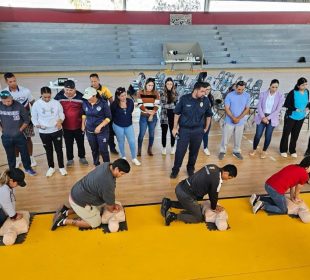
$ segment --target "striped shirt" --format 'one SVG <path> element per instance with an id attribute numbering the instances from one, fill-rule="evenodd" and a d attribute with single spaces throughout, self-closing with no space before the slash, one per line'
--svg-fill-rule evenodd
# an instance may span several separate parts
<path id="1" fill-rule="evenodd" d="M 139 91 L 137 95 L 137 99 L 138 105 L 143 115 L 148 115 L 146 111 L 147 110 L 152 110 L 156 111 L 160 108 L 158 106 L 160 102 L 160 97 L 158 91 L 150 92 Z"/>

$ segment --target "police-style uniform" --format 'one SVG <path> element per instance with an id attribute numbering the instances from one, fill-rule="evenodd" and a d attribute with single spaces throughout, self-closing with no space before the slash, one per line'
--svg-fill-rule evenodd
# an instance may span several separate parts
<path id="1" fill-rule="evenodd" d="M 85 99 L 82 106 L 84 113 L 86 117 L 85 130 L 92 152 L 93 162 L 96 166 L 100 164 L 99 159 L 99 155 L 101 155 L 104 162 L 109 162 L 110 158 L 108 149 L 109 129 L 108 125 L 102 128 L 100 133 L 96 134 L 95 131 L 96 127 L 102 123 L 106 119 L 111 119 L 111 112 L 107 102 L 103 98 L 99 98 L 96 104 L 92 105 Z"/>
<path id="2" fill-rule="evenodd" d="M 182 164 L 187 148 L 189 148 L 189 154 L 187 166 L 187 170 L 189 174 L 193 173 L 195 169 L 195 165 L 202 140 L 207 117 L 212 117 L 213 113 L 212 114 L 210 102 L 208 98 L 204 96 L 200 98 L 196 99 L 192 97 L 192 94 L 186 94 L 181 97 L 175 108 L 174 113 L 180 115 L 179 122 L 179 138 L 177 142 L 176 152 L 175 156 L 174 165 L 172 169 L 172 174 L 177 175 Z"/>

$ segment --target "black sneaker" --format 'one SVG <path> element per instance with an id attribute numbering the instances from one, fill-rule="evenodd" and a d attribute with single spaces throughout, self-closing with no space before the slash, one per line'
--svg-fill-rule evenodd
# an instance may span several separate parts
<path id="1" fill-rule="evenodd" d="M 65 226 L 65 223 L 64 222 L 66 218 L 65 218 L 61 215 L 57 215 L 57 212 L 54 217 L 53 223 L 51 229 L 53 231 L 55 231 L 58 227 L 63 226 Z"/>
<path id="2" fill-rule="evenodd" d="M 56 215 L 58 213 L 64 217 L 67 217 L 67 210 L 69 210 L 69 208 L 67 206 L 63 205 L 62 208 L 61 208 L 56 211 Z"/>
<path id="3" fill-rule="evenodd" d="M 119 154 L 117 150 L 114 148 L 115 149 L 110 149 L 110 152 L 113 154 L 118 155 Z"/>
<path id="4" fill-rule="evenodd" d="M 170 178 L 173 179 L 177 178 L 178 174 L 178 173 L 172 171 L 170 175 Z"/>
<path id="5" fill-rule="evenodd" d="M 163 198 L 162 200 L 161 207 L 160 212 L 161 210 L 161 214 L 164 218 L 165 217 L 167 212 L 171 206 L 171 200 L 168 198 Z"/>
<path id="6" fill-rule="evenodd" d="M 177 215 L 175 213 L 167 211 L 166 213 L 165 220 L 165 225 L 168 226 L 169 226 L 171 222 L 176 220 L 177 219 Z"/>

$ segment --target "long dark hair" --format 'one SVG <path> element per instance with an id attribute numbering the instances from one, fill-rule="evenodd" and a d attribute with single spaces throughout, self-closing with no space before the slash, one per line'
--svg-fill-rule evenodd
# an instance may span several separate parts
<path id="1" fill-rule="evenodd" d="M 152 82 L 154 86 L 152 92 L 153 93 L 155 93 L 155 85 L 156 87 L 155 83 L 155 79 L 153 78 L 148 78 L 145 83 L 143 91 L 144 93 L 148 90 L 146 88 L 147 84 L 151 83 Z"/>
<path id="2" fill-rule="evenodd" d="M 126 92 L 126 89 L 123 87 L 118 87 L 115 92 L 115 100 L 117 103 L 119 107 L 120 105 L 120 101 L 119 97 L 122 93 Z"/>
<path id="3" fill-rule="evenodd" d="M 299 90 L 299 86 L 303 84 L 308 82 L 306 78 L 302 77 L 297 80 L 297 84 L 295 85 L 294 90 L 298 91 Z"/>
<path id="4" fill-rule="evenodd" d="M 172 78 L 170 77 L 169 77 L 165 80 L 164 93 L 167 98 L 167 102 L 168 104 L 172 103 L 176 101 L 176 92 L 174 82 Z M 171 90 L 168 90 L 166 85 L 167 83 L 168 82 L 172 82 L 173 86 L 172 86 Z"/>

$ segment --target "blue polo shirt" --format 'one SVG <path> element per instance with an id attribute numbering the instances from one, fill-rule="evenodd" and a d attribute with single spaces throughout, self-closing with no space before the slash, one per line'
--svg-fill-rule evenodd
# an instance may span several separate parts
<path id="1" fill-rule="evenodd" d="M 180 115 L 179 124 L 180 127 L 189 128 L 199 128 L 197 127 L 205 128 L 205 121 L 206 117 L 212 117 L 213 113 L 212 114 L 210 102 L 208 98 L 204 96 L 202 98 L 196 99 L 192 97 L 192 94 L 186 94 L 181 97 L 174 110 L 174 114 Z"/>
<path id="2" fill-rule="evenodd" d="M 94 132 L 96 127 L 103 122 L 104 119 L 109 118 L 111 121 L 111 112 L 107 102 L 103 98 L 99 98 L 96 104 L 92 105 L 86 100 L 83 101 L 83 105 L 82 106 L 84 113 L 85 116 L 86 114 L 86 129 L 90 132 Z"/>
<path id="3" fill-rule="evenodd" d="M 305 118 L 306 112 L 306 107 L 309 101 L 308 100 L 308 95 L 306 90 L 305 90 L 303 95 L 301 92 L 294 90 L 294 98 L 295 108 L 298 110 L 293 111 L 290 117 L 291 118 L 294 120 L 301 120 Z"/>
<path id="4" fill-rule="evenodd" d="M 121 127 L 130 127 L 128 126 L 132 125 L 132 114 L 134 110 L 134 103 L 132 99 L 127 98 L 126 100 L 127 108 L 121 108 L 116 100 L 111 105 L 110 107 L 114 124 L 115 124 Z"/>
<path id="5" fill-rule="evenodd" d="M 250 107 L 250 95 L 246 92 L 241 93 L 243 94 L 239 94 L 234 91 L 232 91 L 226 96 L 225 101 L 225 106 L 228 106 L 233 116 L 238 117 L 245 109 Z M 227 115 L 226 115 L 225 119 L 225 123 L 238 126 L 244 124 L 248 116 L 244 116 L 237 124 L 233 123 L 231 118 Z"/>

